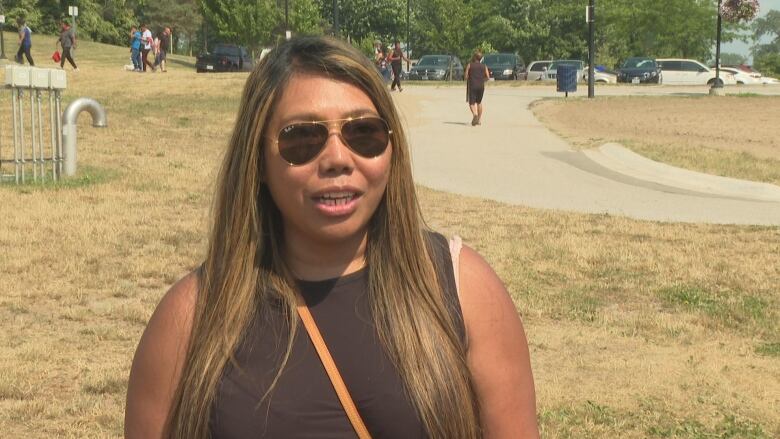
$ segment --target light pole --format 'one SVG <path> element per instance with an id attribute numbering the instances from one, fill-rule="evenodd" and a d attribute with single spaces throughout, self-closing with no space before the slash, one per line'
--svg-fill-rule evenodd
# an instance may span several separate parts
<path id="1" fill-rule="evenodd" d="M 714 82 L 710 90 L 710 95 L 723 95 L 723 85 L 720 79 L 720 53 L 721 43 L 722 21 L 721 6 L 722 8 L 722 0 L 718 0 L 716 46 L 716 55 L 715 62 L 716 74 Z"/>
<path id="2" fill-rule="evenodd" d="M 589 56 L 588 79 L 588 97 L 591 98 L 595 97 L 594 80 L 595 46 L 595 30 L 594 26 L 595 18 L 595 0 L 589 0 L 588 13 L 589 37 Z"/>
<path id="3" fill-rule="evenodd" d="M 406 22 L 407 26 L 406 39 L 406 47 L 407 69 L 407 73 L 410 68 L 410 55 L 409 57 L 410 51 L 410 9 L 411 11 L 410 4 L 411 0 L 407 0 L 407 11 Z"/>

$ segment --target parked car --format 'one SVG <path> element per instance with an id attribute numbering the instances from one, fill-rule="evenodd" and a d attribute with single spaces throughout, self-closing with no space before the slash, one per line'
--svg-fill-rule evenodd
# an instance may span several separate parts
<path id="1" fill-rule="evenodd" d="M 410 69 L 408 77 L 411 80 L 445 80 L 450 79 L 450 69 L 452 72 L 452 79 L 458 80 L 462 80 L 464 76 L 464 69 L 460 60 L 457 56 L 436 54 L 437 55 L 425 55 L 421 57 L 415 66 Z"/>
<path id="2" fill-rule="evenodd" d="M 584 68 L 584 62 L 579 60 L 554 60 L 549 66 L 544 74 L 542 78 L 543 81 L 557 81 L 557 70 L 558 66 L 565 65 L 571 66 L 576 68 L 577 72 L 576 76 L 582 80 L 583 76 Z"/>
<path id="3" fill-rule="evenodd" d="M 746 85 L 761 84 L 760 78 L 757 78 L 746 72 L 740 69 L 732 67 L 721 67 L 720 70 L 722 76 L 724 72 L 733 75 L 738 85 Z"/>
<path id="4" fill-rule="evenodd" d="M 617 80 L 618 78 L 617 74 L 614 72 L 603 70 L 594 69 L 594 83 L 610 84 L 614 84 L 618 82 Z M 587 65 L 583 72 L 582 81 L 587 82 L 588 80 L 588 70 Z"/>
<path id="5" fill-rule="evenodd" d="M 509 53 L 492 53 L 484 56 L 482 62 L 489 70 L 491 78 L 498 80 L 517 80 L 525 71 L 525 64 L 521 57 L 515 54 Z"/>
<path id="6" fill-rule="evenodd" d="M 200 54 L 196 59 L 196 70 L 198 73 L 209 72 L 222 72 L 251 71 L 254 67 L 254 61 L 245 47 L 231 44 L 217 44 L 211 53 Z"/>
<path id="7" fill-rule="evenodd" d="M 715 71 L 710 69 L 703 64 L 695 60 L 685 59 L 657 59 L 656 61 L 661 67 L 663 77 L 661 83 L 669 85 L 713 85 L 715 82 Z M 723 73 L 719 80 L 725 85 L 735 85 L 736 83 L 734 76 L 728 73 Z"/>
<path id="8" fill-rule="evenodd" d="M 651 83 L 660 84 L 662 81 L 662 71 L 658 63 L 653 58 L 643 57 L 631 57 L 626 59 L 618 71 L 618 82 L 625 83 Z"/>
<path id="9" fill-rule="evenodd" d="M 552 62 L 552 60 L 541 60 L 539 61 L 535 61 L 528 65 L 525 72 L 521 78 L 529 81 L 536 81 L 541 80 L 544 74 L 547 70 L 549 66 Z"/>

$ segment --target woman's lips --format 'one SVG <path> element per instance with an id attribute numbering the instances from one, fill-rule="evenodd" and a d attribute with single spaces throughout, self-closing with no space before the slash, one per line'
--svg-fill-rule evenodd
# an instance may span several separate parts
<path id="1" fill-rule="evenodd" d="M 312 198 L 318 210 L 328 216 L 341 216 L 348 215 L 356 210 L 361 194 L 354 192 L 334 192 L 324 193 Z"/>

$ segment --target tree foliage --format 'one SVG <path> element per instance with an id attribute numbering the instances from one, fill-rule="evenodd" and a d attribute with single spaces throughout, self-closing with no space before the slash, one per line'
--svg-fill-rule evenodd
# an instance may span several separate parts
<path id="1" fill-rule="evenodd" d="M 758 18 L 753 22 L 754 40 L 756 43 L 752 49 L 756 68 L 767 74 L 780 75 L 780 11 L 775 10 L 771 10 L 764 17 Z M 765 39 L 769 41 L 765 43 L 760 42 Z"/>
<path id="2" fill-rule="evenodd" d="M 498 51 L 519 53 L 527 62 L 538 59 L 563 58 L 587 59 L 587 26 L 584 15 L 587 0 L 337 0 L 339 20 L 338 35 L 359 45 L 378 39 L 388 43 L 407 40 L 407 4 L 411 9 L 409 20 L 413 57 L 435 52 L 456 54 L 465 58 L 477 47 L 491 47 Z M 127 44 L 127 31 L 130 25 L 146 21 L 154 31 L 169 25 L 176 37 L 192 41 L 205 39 L 245 45 L 253 49 L 274 44 L 289 30 L 296 34 L 335 33 L 334 0 L 68 0 L 5 0 L 4 9 L 12 28 L 15 17 L 24 16 L 34 32 L 56 33 L 69 4 L 79 6 L 79 34 L 94 40 L 118 44 Z M 717 13 L 716 0 L 654 0 L 651 7 L 640 5 L 634 0 L 598 0 L 596 14 L 598 64 L 615 66 L 628 56 L 687 57 L 709 62 L 714 51 Z M 774 35 L 774 43 L 755 46 L 757 58 L 778 52 L 777 29 L 780 12 L 757 20 L 753 31 L 759 36 Z M 745 26 L 725 23 L 723 41 L 729 41 Z M 285 23 L 285 4 L 289 11 Z"/>

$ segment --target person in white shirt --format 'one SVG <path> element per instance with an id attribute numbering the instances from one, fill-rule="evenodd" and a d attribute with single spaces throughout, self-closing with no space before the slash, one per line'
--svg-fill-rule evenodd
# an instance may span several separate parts
<path id="1" fill-rule="evenodd" d="M 142 32 L 141 40 L 142 46 L 141 52 L 142 56 L 143 71 L 146 72 L 147 70 L 147 65 L 152 71 L 156 70 L 152 63 L 148 59 L 148 53 L 152 50 L 153 44 L 153 39 L 151 31 L 148 28 L 146 24 L 142 24 L 141 28 Z"/>

